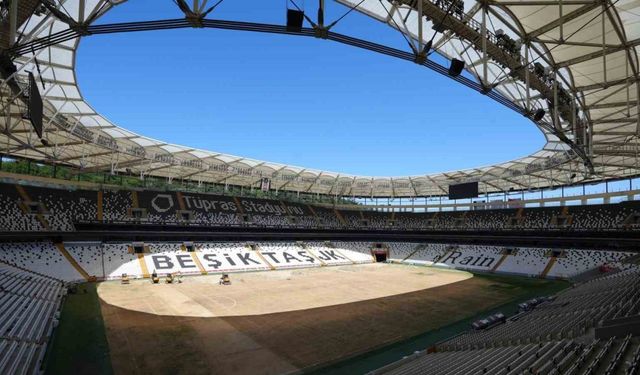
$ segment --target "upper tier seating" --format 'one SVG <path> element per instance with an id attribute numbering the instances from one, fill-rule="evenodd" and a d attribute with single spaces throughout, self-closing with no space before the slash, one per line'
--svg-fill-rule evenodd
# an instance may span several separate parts
<path id="1" fill-rule="evenodd" d="M 133 206 L 131 193 L 122 191 L 107 191 L 109 190 L 103 192 L 103 220 L 107 222 L 112 221 L 118 221 L 127 220 L 130 216 L 130 210 Z"/>
<path id="2" fill-rule="evenodd" d="M 405 212 L 353 211 L 275 200 L 192 193 L 148 191 L 114 191 L 72 190 L 47 187 L 23 186 L 0 183 L 0 231 L 73 231 L 75 223 L 101 220 L 106 223 L 121 222 L 133 222 L 163 224 L 193 224 L 211 226 L 246 225 L 273 227 L 289 226 L 314 228 L 318 227 L 376 229 L 465 230 L 523 230 L 569 228 L 577 230 L 598 229 L 626 229 L 634 227 L 640 212 L 640 204 L 636 202 L 603 205 L 530 208 L 411 213 Z"/>
<path id="3" fill-rule="evenodd" d="M 74 190 L 50 189 L 38 187 L 25 187 L 24 189 L 32 201 L 40 202 L 49 213 L 44 218 L 50 230 L 57 231 L 74 231 L 73 221 L 86 221 L 95 220 L 97 216 L 97 193 L 80 190 Z"/>
<path id="4" fill-rule="evenodd" d="M 595 229 L 614 228 L 622 223 L 624 223 L 628 216 L 635 212 L 634 206 L 630 204 L 620 204 L 618 205 L 608 205 L 580 206 L 572 207 L 570 211 L 572 214 L 572 225 L 576 227 L 590 229 Z"/>
<path id="5" fill-rule="evenodd" d="M 326 227 L 338 228 L 344 226 L 336 212 L 334 210 L 322 207 L 314 207 L 313 209 L 316 215 L 321 226 Z"/>
<path id="6" fill-rule="evenodd" d="M 41 231 L 45 229 L 35 214 L 27 213 L 22 199 L 14 186 L 4 184 L 0 184 L 0 230 L 12 232 L 15 231 Z"/>

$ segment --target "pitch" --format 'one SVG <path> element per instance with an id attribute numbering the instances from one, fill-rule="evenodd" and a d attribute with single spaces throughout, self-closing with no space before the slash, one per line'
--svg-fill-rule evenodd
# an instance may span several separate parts
<path id="1" fill-rule="evenodd" d="M 116 282 L 102 283 L 98 288 L 99 297 L 107 304 L 129 310 L 164 316 L 217 317 L 244 316 L 279 313 L 345 304 L 402 294 L 453 283 L 472 278 L 472 274 L 460 271 L 445 271 L 432 268 L 416 268 L 414 272 L 407 272 L 407 267 L 379 264 L 365 264 L 334 267 L 311 268 L 231 274 L 232 285 L 218 286 L 219 276 L 195 277 L 184 278 L 181 284 L 152 284 L 147 280 L 138 280 L 125 287 Z"/>
<path id="2" fill-rule="evenodd" d="M 108 281 L 99 285 L 98 292 L 115 374 L 224 374 L 270 374 L 295 373 L 362 353 L 460 320 L 514 299 L 514 292 L 509 284 L 474 276 L 468 272 L 387 264 L 362 265 L 232 274 L 232 286 L 217 286 L 219 274 L 186 278 L 181 285 L 152 284 L 147 280 L 134 281 L 130 286 Z"/>

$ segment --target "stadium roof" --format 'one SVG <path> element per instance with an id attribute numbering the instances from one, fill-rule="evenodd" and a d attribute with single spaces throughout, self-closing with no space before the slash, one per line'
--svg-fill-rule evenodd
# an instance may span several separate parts
<path id="1" fill-rule="evenodd" d="M 76 52 L 82 35 L 106 33 L 114 30 L 95 22 L 103 14 L 124 1 L 88 0 L 44 1 L 20 0 L 14 12 L 9 8 L 0 9 L 1 47 L 5 57 L 0 64 L 2 107 L 0 144 L 2 153 L 45 161 L 75 165 L 86 171 L 115 171 L 197 181 L 248 186 L 257 186 L 263 177 L 269 178 L 274 189 L 344 196 L 401 197 L 444 195 L 450 183 L 479 181 L 481 192 L 520 190 L 567 185 L 583 180 L 597 181 L 638 175 L 640 87 L 639 83 L 640 0 L 508 0 L 466 1 L 462 13 L 445 1 L 337 0 L 344 5 L 383 22 L 407 36 L 407 51 L 400 51 L 330 32 L 324 34 L 305 28 L 298 35 L 327 37 L 332 40 L 407 59 L 445 74 L 448 67 L 441 67 L 428 58 L 425 47 L 434 27 L 443 29 L 435 39 L 431 50 L 449 59 L 456 58 L 465 62 L 465 73 L 456 80 L 529 117 L 545 112 L 541 120 L 531 123 L 543 132 L 547 141 L 543 149 L 529 156 L 495 165 L 428 175 L 386 177 L 351 175 L 263 161 L 177 145 L 139 135 L 126 129 L 127 124 L 115 124 L 97 112 L 83 98 L 75 73 Z M 33 71 L 45 102 L 44 143 L 39 140 L 25 114 L 28 73 Z M 175 20 L 174 27 L 203 26 L 201 15 L 215 2 L 177 0 L 186 16 L 184 25 Z M 238 27 L 211 21 L 205 27 Z M 488 38 L 480 38 L 484 29 Z"/>

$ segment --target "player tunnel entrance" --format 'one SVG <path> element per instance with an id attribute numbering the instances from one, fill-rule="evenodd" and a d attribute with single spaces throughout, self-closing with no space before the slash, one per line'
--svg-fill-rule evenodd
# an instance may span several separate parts
<path id="1" fill-rule="evenodd" d="M 387 259 L 387 253 L 385 252 L 378 251 L 374 252 L 375 261 L 378 262 L 385 262 Z"/>
<path id="2" fill-rule="evenodd" d="M 375 260 L 375 262 L 386 262 L 389 257 L 389 249 L 387 245 L 379 243 L 377 243 L 373 245 L 371 249 L 371 253 Z"/>

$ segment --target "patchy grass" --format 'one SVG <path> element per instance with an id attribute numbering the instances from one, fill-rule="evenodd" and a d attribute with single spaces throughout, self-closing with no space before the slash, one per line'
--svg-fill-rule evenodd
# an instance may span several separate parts
<path id="1" fill-rule="evenodd" d="M 418 350 L 424 350 L 430 346 L 469 329 L 471 323 L 478 319 L 497 312 L 503 312 L 508 316 L 517 312 L 517 305 L 522 302 L 535 297 L 553 295 L 570 286 L 570 282 L 559 280 L 548 280 L 507 275 L 489 274 L 474 274 L 475 278 L 484 279 L 492 283 L 487 286 L 487 291 L 494 291 L 498 294 L 506 294 L 512 296 L 509 302 L 493 308 L 476 312 L 470 317 L 393 344 L 381 348 L 310 372 L 310 374 L 321 375 L 363 374 L 384 366 L 400 359 L 404 356 L 409 355 Z"/>
<path id="2" fill-rule="evenodd" d="M 106 334 L 95 283 L 87 283 L 79 286 L 77 294 L 68 294 L 62 310 L 60 323 L 54 333 L 53 339 L 45 358 L 46 369 L 44 374 L 76 374 L 109 375 L 113 373 Z"/>
<path id="3" fill-rule="evenodd" d="M 216 328 L 222 330 L 232 327 L 275 351 L 281 350 L 284 357 L 288 354 L 283 343 L 292 340 L 292 336 L 282 335 L 280 342 L 274 336 L 274 327 L 289 325 L 293 322 L 311 320 L 326 328 L 327 322 L 319 318 L 335 312 L 337 317 L 348 317 L 356 313 L 342 310 L 354 309 L 358 311 L 369 308 L 373 317 L 386 317 L 375 312 L 381 308 L 372 306 L 376 303 L 389 305 L 395 319 L 403 308 L 414 315 L 415 309 L 405 304 L 418 303 L 419 312 L 426 315 L 438 313 L 443 306 L 435 302 L 448 298 L 448 286 L 442 286 L 435 289 L 351 304 L 302 311 L 251 317 L 234 317 L 226 319 L 186 319 L 179 317 L 160 317 L 126 311 L 121 312 L 143 317 L 146 335 L 150 323 L 160 323 L 152 340 L 143 340 L 147 345 L 156 343 L 169 352 L 159 356 L 163 359 L 165 373 L 176 373 L 184 369 L 185 364 L 190 363 L 201 370 L 209 368 L 207 362 L 202 362 L 195 347 L 165 345 L 160 343 L 185 343 L 195 341 L 194 345 L 202 345 L 203 341 L 194 340 L 199 332 L 215 341 L 224 336 L 214 335 Z M 534 297 L 553 294 L 569 286 L 568 282 L 511 276 L 476 274 L 473 283 L 478 285 L 478 289 L 470 295 L 471 299 L 491 299 L 493 303 L 479 303 L 475 310 L 462 301 L 447 321 L 446 314 L 439 314 L 441 322 L 431 330 L 416 330 L 412 332 L 425 332 L 409 338 L 311 372 L 315 374 L 353 374 L 364 373 L 383 366 L 417 350 L 421 350 L 469 328 L 470 322 L 497 311 L 512 314 L 517 308 L 518 303 Z M 78 294 L 68 295 L 63 308 L 60 324 L 56 330 L 45 359 L 47 374 L 74 374 L 111 375 L 113 371 L 100 302 L 96 290 L 97 284 L 80 285 Z M 139 365 L 144 369 L 151 357 L 137 357 Z M 389 319 L 380 320 L 380 330 L 388 326 Z M 435 293 L 445 293 L 432 301 L 427 296 Z M 202 325 L 196 330 L 191 326 L 201 321 Z M 450 299 L 449 304 L 456 303 L 455 295 Z M 456 285 L 463 286 L 469 283 L 462 281 Z M 265 332 L 260 331 L 259 327 L 268 327 Z M 318 316 L 307 317 L 317 311 Z M 284 322 L 277 322 L 280 317 Z"/>

